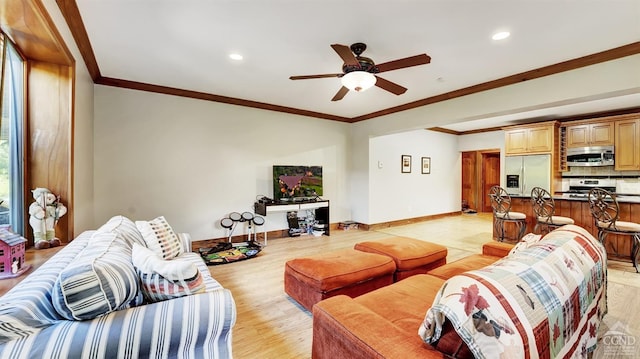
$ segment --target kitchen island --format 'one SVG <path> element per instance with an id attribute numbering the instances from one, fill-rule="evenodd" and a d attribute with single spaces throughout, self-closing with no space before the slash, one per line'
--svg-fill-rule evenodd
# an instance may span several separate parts
<path id="1" fill-rule="evenodd" d="M 589 204 L 586 197 L 572 197 L 568 194 L 558 194 L 553 196 L 555 204 L 555 215 L 572 218 L 575 222 L 575 224 L 584 228 L 597 238 L 598 232 L 589 208 Z M 605 245 L 609 259 L 621 260 L 630 262 L 631 242 L 631 237 L 609 234 L 607 237 Z M 621 196 L 616 197 L 620 207 L 619 220 L 631 222 L 640 223 L 640 196 Z M 515 196 L 511 196 L 512 211 L 524 213 L 527 217 L 526 222 L 526 229 L 524 233 L 532 233 L 536 222 L 530 197 L 528 196 Z M 515 228 L 506 223 L 505 227 L 507 237 L 514 238 L 515 234 Z M 494 225 L 494 230 L 493 237 L 498 238 Z"/>

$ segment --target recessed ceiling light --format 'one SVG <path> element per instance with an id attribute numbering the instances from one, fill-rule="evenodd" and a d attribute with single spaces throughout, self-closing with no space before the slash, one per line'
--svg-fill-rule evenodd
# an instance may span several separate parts
<path id="1" fill-rule="evenodd" d="M 492 37 L 493 40 L 502 40 L 507 38 L 510 36 L 510 32 L 506 31 L 502 31 L 494 34 Z"/>
<path id="2" fill-rule="evenodd" d="M 239 61 L 243 59 L 243 56 L 239 54 L 235 53 L 230 54 L 229 56 L 231 59 Z"/>

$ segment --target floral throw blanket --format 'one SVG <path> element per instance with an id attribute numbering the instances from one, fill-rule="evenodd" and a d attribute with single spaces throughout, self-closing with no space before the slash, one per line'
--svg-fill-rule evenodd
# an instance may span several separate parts
<path id="1" fill-rule="evenodd" d="M 598 327 L 607 310 L 606 297 L 606 253 L 604 247 L 591 235 L 579 226 L 569 225 L 553 231 L 539 241 L 529 244 L 527 248 L 516 251 L 494 264 L 478 270 L 467 272 L 451 278 L 444 283 L 419 330 L 419 334 L 426 343 L 434 344 L 440 339 L 444 322 L 449 320 L 452 326 L 476 358 L 584 358 L 595 348 Z"/>

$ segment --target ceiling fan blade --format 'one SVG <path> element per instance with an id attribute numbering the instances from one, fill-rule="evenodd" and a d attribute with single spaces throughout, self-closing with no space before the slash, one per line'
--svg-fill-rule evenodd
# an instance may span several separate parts
<path id="1" fill-rule="evenodd" d="M 399 69 L 409 67 L 426 64 L 430 63 L 431 58 L 427 54 L 418 55 L 396 60 L 376 65 L 380 72 L 390 71 Z"/>
<path id="2" fill-rule="evenodd" d="M 342 86 L 338 92 L 336 94 L 331 100 L 332 101 L 338 101 L 340 100 L 348 93 L 349 89 L 343 86 Z"/>
<path id="3" fill-rule="evenodd" d="M 378 76 L 375 76 L 377 79 L 375 86 L 379 87 L 396 95 L 400 95 L 406 92 L 407 90 L 408 89 L 397 84 L 382 78 Z"/>
<path id="4" fill-rule="evenodd" d="M 291 76 L 290 79 L 293 80 L 312 79 L 320 78 L 324 78 L 339 77 L 343 76 L 343 73 L 337 73 L 333 74 L 325 74 L 311 75 Z"/>
<path id="5" fill-rule="evenodd" d="M 348 46 L 337 44 L 332 44 L 331 46 L 342 59 L 346 65 L 355 66 L 356 66 L 360 67 L 360 65 L 350 48 Z"/>

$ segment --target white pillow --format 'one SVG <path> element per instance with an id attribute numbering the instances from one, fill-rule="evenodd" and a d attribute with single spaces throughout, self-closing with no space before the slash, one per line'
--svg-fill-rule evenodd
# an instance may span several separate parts
<path id="1" fill-rule="evenodd" d="M 97 230 L 97 232 L 104 233 L 109 232 L 118 234 L 124 240 L 130 245 L 133 243 L 137 243 L 145 245 L 145 241 L 133 221 L 126 217 L 121 215 L 116 215 L 111 218 Z"/>
<path id="2" fill-rule="evenodd" d="M 142 235 L 147 246 L 150 249 L 157 254 L 163 259 L 172 259 L 184 253 L 184 249 L 179 238 L 164 217 L 161 216 L 149 221 L 136 221 L 135 224 Z"/>
<path id="3" fill-rule="evenodd" d="M 141 272 L 147 274 L 151 274 L 156 273 L 169 280 L 174 281 L 179 281 L 188 279 L 196 276 L 198 269 L 194 263 L 187 261 L 182 261 L 178 259 L 170 260 L 164 260 L 150 249 L 135 243 L 134 242 L 132 249 L 132 261 L 134 266 Z"/>
<path id="4" fill-rule="evenodd" d="M 541 240 L 542 239 L 542 235 L 537 235 L 532 233 L 528 233 L 530 234 L 527 234 L 513 247 L 509 253 L 509 255 L 511 255 L 519 251 L 521 251 L 530 247 Z"/>
<path id="5" fill-rule="evenodd" d="M 140 279 L 140 285 L 141 291 L 148 302 L 156 302 L 199 293 L 205 291 L 205 286 L 203 276 L 195 264 L 188 259 L 177 258 L 170 260 L 162 260 L 157 254 L 145 247 L 134 243 L 132 250 L 132 261 Z"/>

